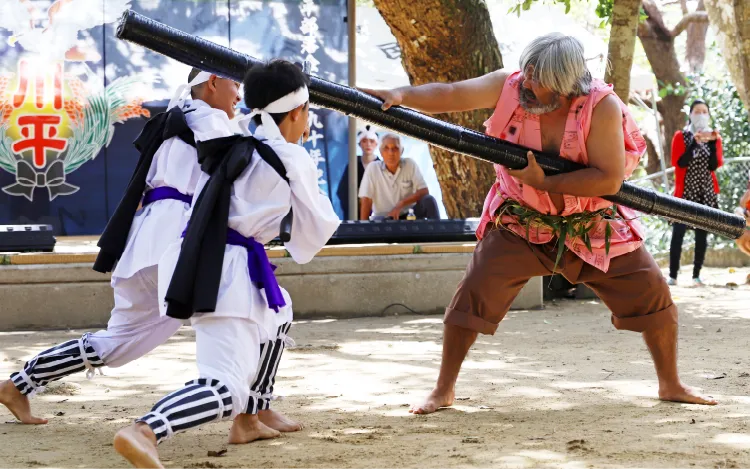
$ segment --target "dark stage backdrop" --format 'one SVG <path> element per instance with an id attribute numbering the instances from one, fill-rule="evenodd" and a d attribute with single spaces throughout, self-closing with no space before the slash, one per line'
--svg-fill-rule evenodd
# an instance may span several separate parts
<path id="1" fill-rule="evenodd" d="M 55 22 L 56 6 L 52 0 L 35 0 L 19 9 L 19 17 L 33 22 L 39 37 L 0 28 L 0 224 L 52 224 L 57 235 L 93 235 L 100 234 L 123 193 L 138 158 L 132 143 L 148 117 L 163 110 L 175 89 L 187 80 L 188 67 L 114 37 L 115 22 L 93 27 L 83 24 L 77 30 Z M 314 74 L 338 82 L 347 83 L 347 47 L 346 0 L 131 0 L 131 9 L 175 27 L 263 59 L 279 57 L 297 61 L 311 60 Z M 348 138 L 346 117 L 324 109 L 311 109 L 311 138 L 305 145 L 319 167 L 319 188 L 330 196 L 339 215 L 345 217 L 336 190 L 347 163 Z M 106 0 L 125 4 L 128 0 Z"/>

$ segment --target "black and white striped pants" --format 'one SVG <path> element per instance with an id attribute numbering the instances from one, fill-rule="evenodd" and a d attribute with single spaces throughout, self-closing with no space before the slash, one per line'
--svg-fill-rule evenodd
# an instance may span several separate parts
<path id="1" fill-rule="evenodd" d="M 180 432 L 214 421 L 219 421 L 230 417 L 233 409 L 232 396 L 228 388 L 216 379 L 201 378 L 186 383 L 183 388 L 162 398 L 153 408 L 150 412 L 135 421 L 148 424 L 156 436 L 158 443 Z"/>
<path id="2" fill-rule="evenodd" d="M 163 398 L 152 408 L 150 412 L 136 421 L 148 424 L 155 434 L 159 443 L 175 434 L 212 422 L 234 418 L 245 410 L 249 397 L 251 380 L 258 376 L 259 356 L 262 335 L 258 325 L 244 318 L 203 315 L 191 318 L 191 323 L 196 332 L 196 363 L 200 378 L 187 383 L 181 388 Z"/>
<path id="3" fill-rule="evenodd" d="M 71 340 L 55 346 L 42 352 L 26 363 L 22 371 L 11 374 L 10 379 L 19 391 L 24 395 L 33 395 L 50 382 L 58 380 L 66 376 L 86 370 L 88 377 L 92 377 L 95 369 L 105 365 L 89 342 L 87 333 L 80 338 Z"/>
<path id="4" fill-rule="evenodd" d="M 262 410 L 268 410 L 273 396 L 273 390 L 276 376 L 283 351 L 287 345 L 294 345 L 293 340 L 287 335 L 293 323 L 289 322 L 279 327 L 276 338 L 264 343 L 260 345 L 260 360 L 257 374 L 251 385 L 250 396 L 245 413 L 250 414 L 256 414 Z"/>
<path id="5" fill-rule="evenodd" d="M 137 272 L 129 278 L 113 277 L 114 306 L 106 329 L 86 334 L 82 338 L 66 342 L 46 350 L 27 362 L 22 371 L 11 375 L 11 379 L 24 395 L 33 395 L 37 389 L 50 382 L 87 369 L 90 378 L 94 368 L 105 366 L 116 368 L 131 362 L 143 356 L 173 336 L 181 326 L 181 322 L 175 319 L 160 315 L 159 309 L 157 281 L 158 266 L 150 266 Z M 85 348 L 85 354 L 80 348 Z"/>

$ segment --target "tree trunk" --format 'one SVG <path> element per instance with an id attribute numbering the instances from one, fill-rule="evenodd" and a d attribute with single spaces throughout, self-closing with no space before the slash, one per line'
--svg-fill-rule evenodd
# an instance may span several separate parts
<path id="1" fill-rule="evenodd" d="M 661 13 L 653 0 L 643 0 L 643 6 L 649 16 L 645 21 L 639 24 L 638 35 L 658 83 L 659 90 L 665 89 L 669 85 L 676 86 L 680 84 L 685 85 L 685 78 L 681 71 L 674 44 L 674 38 L 669 29 L 665 26 Z M 683 127 L 685 123 L 685 117 L 682 109 L 685 99 L 684 94 L 669 93 L 659 101 L 659 111 L 662 115 L 664 135 L 663 155 L 670 155 L 670 142 L 675 132 Z"/>
<path id="2" fill-rule="evenodd" d="M 750 7 L 747 0 L 706 0 L 705 5 L 711 21 L 717 29 L 717 34 L 730 75 L 736 87 L 740 98 L 750 113 Z"/>
<path id="3" fill-rule="evenodd" d="M 647 174 L 652 174 L 661 171 L 661 166 L 660 159 L 658 154 L 656 145 L 649 136 L 644 133 L 643 136 L 647 146 L 647 163 L 645 167 Z"/>
<path id="4" fill-rule="evenodd" d="M 608 47 L 608 65 L 605 76 L 605 81 L 612 84 L 615 91 L 623 102 L 629 102 L 630 78 L 634 52 L 638 22 L 641 4 L 641 0 L 615 0 L 613 5 L 612 22 Z"/>
<path id="5" fill-rule="evenodd" d="M 680 66 L 675 49 L 674 38 L 696 23 L 702 24 L 708 22 L 708 14 L 704 11 L 697 11 L 686 14 L 671 31 L 664 23 L 662 14 L 654 0 L 643 0 L 643 7 L 649 17 L 638 25 L 638 35 L 657 81 L 659 91 L 677 88 L 686 84 L 685 77 L 680 70 Z M 686 117 L 682 110 L 685 100 L 684 92 L 667 91 L 665 96 L 658 102 L 658 109 L 662 116 L 664 141 L 663 151 L 669 162 L 670 148 L 670 143 L 675 132 L 683 127 L 686 121 Z"/>
<path id="6" fill-rule="evenodd" d="M 493 31 L 488 8 L 483 0 L 374 0 L 374 4 L 390 28 L 400 47 L 403 65 L 413 86 L 431 82 L 453 82 L 473 78 L 502 68 L 502 58 Z M 448 216 L 452 218 L 476 217 L 480 216 L 487 191 L 496 178 L 491 164 L 463 155 L 450 152 L 430 146 L 431 154 Z M 435 117 L 475 130 L 484 131 L 483 123 L 492 112 L 486 111 L 444 114 Z"/>
<path id="7" fill-rule="evenodd" d="M 705 60 L 706 52 L 706 38 L 708 27 L 708 22 L 696 22 L 690 24 L 687 28 L 687 35 L 686 58 L 691 73 L 697 73 L 702 71 Z M 704 0 L 699 1 L 695 12 L 706 11 Z"/>

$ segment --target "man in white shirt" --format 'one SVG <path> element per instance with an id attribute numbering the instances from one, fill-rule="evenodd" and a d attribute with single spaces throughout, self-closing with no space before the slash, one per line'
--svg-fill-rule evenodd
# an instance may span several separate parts
<path id="1" fill-rule="evenodd" d="M 360 219 L 367 220 L 372 213 L 377 217 L 388 217 L 394 219 L 404 218 L 412 207 L 417 218 L 440 219 L 437 202 L 433 196 L 429 195 L 429 190 L 417 165 L 412 159 L 402 158 L 403 148 L 400 137 L 392 133 L 388 133 L 381 138 L 380 152 L 382 160 L 371 163 L 366 168 L 359 191 L 359 196 L 361 200 Z"/>

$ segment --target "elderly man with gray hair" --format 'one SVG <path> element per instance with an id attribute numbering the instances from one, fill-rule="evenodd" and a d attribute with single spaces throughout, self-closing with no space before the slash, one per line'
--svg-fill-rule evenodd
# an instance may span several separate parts
<path id="1" fill-rule="evenodd" d="M 479 333 L 493 335 L 517 294 L 531 277 L 562 273 L 572 284 L 582 283 L 593 289 L 610 310 L 614 328 L 641 333 L 654 361 L 659 386 L 658 395 L 661 400 L 714 405 L 716 401 L 700 395 L 680 381 L 677 368 L 678 313 L 660 269 L 643 246 L 644 230 L 631 209 L 614 205 L 600 197 L 616 193 L 637 165 L 647 146 L 627 107 L 607 84 L 592 77 L 586 67 L 583 45 L 573 37 L 555 33 L 535 38 L 520 55 L 520 70 L 498 70 L 480 77 L 456 83 L 435 83 L 389 90 L 363 90 L 384 100 L 383 109 L 401 105 L 434 114 L 490 109 L 495 111 L 485 124 L 487 134 L 538 151 L 549 153 L 586 165 L 585 169 L 547 177 L 529 150 L 527 167 L 517 171 L 495 165 L 497 179 L 486 199 L 477 234 L 479 240 L 470 263 L 445 314 L 442 362 L 436 386 L 428 398 L 411 408 L 412 413 L 430 413 L 453 403 L 457 378 L 464 359 Z"/>
<path id="2" fill-rule="evenodd" d="M 366 167 L 358 195 L 361 199 L 360 214 L 360 219 L 367 220 L 372 213 L 377 217 L 397 219 L 405 218 L 409 209 L 413 209 L 416 218 L 439 219 L 439 211 L 436 199 L 429 194 L 429 190 L 418 166 L 414 160 L 407 158 L 402 158 L 403 148 L 400 136 L 393 133 L 387 133 L 381 138 L 380 151 L 382 160 L 372 162 Z"/>

